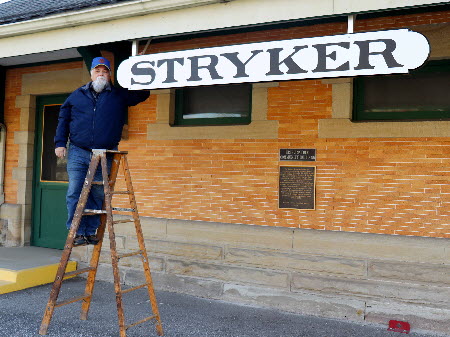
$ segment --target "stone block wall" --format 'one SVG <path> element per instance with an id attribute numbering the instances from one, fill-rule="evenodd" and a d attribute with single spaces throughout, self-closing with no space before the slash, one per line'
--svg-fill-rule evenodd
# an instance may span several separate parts
<path id="1" fill-rule="evenodd" d="M 450 247 L 447 239 L 337 232 L 289 228 L 161 219 L 142 217 L 142 224 L 147 249 L 150 257 L 152 273 L 156 289 L 183 293 L 209 298 L 273 308 L 298 313 L 356 321 L 386 324 L 392 319 L 411 322 L 412 329 L 423 329 L 450 333 Z M 140 258 L 123 258 L 120 264 L 122 282 L 128 285 L 144 284 Z M 138 249 L 133 225 L 117 227 L 116 232 L 119 252 L 130 252 Z M 97 279 L 113 281 L 110 262 L 109 241 L 105 240 Z M 84 263 L 88 261 L 92 247 L 78 247 L 72 256 Z"/>
<path id="2" fill-rule="evenodd" d="M 13 247 L 21 245 L 22 241 L 22 209 L 21 205 L 13 204 L 4 204 L 6 203 L 0 205 L 0 246 Z"/>

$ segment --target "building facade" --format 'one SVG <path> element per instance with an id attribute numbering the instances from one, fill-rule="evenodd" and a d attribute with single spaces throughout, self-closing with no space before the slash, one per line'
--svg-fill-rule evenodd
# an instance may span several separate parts
<path id="1" fill-rule="evenodd" d="M 103 3 L 68 1 L 61 13 L 40 7 L 28 18 L 14 12 L 21 0 L 12 0 L 1 5 L 10 7 L 0 26 L 0 72 L 4 96 L 0 157 L 3 161 L 0 243 L 6 246 L 33 245 L 60 249 L 65 241 L 65 163 L 53 157 L 53 135 L 59 107 L 70 92 L 90 81 L 86 66 L 94 56 L 102 55 L 112 60 L 115 68 L 134 51 L 144 55 L 216 47 L 366 32 L 407 29 L 424 34 L 431 48 L 427 63 L 409 74 L 271 81 L 229 85 L 155 89 L 147 101 L 130 109 L 119 149 L 129 151 L 128 157 L 156 287 L 216 299 L 278 308 L 293 312 L 385 324 L 391 319 L 411 322 L 412 328 L 450 333 L 450 210 L 450 100 L 450 8 L 447 2 L 413 1 L 407 8 L 398 1 L 366 1 L 348 7 L 347 2 L 324 0 L 313 5 L 307 1 L 282 0 L 278 2 L 245 0 L 223 1 L 107 1 Z M 119 250 L 133 250 L 138 245 L 132 226 L 116 228 Z M 140 283 L 139 260 L 124 262 L 123 281 L 128 284 Z M 313 203 L 304 207 L 295 202 L 286 206 L 281 196 L 307 184 L 308 188 L 299 193 Z M 112 279 L 107 242 L 98 278 Z M 89 247 L 78 247 L 72 255 L 82 263 L 89 261 Z M 298 175 L 286 182 L 282 170 L 286 167 Z M 313 167 L 312 180 L 300 175 Z M 113 203 L 126 205 L 119 197 Z"/>

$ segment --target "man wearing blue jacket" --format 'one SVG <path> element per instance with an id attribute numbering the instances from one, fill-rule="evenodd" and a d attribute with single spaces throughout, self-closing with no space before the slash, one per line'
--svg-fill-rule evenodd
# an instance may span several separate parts
<path id="1" fill-rule="evenodd" d="M 93 60 L 91 68 L 91 82 L 75 90 L 67 99 L 61 107 L 55 137 L 55 156 L 62 157 L 68 155 L 67 168 L 69 179 L 69 184 L 66 199 L 68 214 L 67 227 L 69 230 L 91 159 L 92 149 L 117 149 L 121 136 L 126 114 L 127 108 L 136 105 L 149 97 L 149 91 L 131 91 L 126 89 L 113 87 L 110 82 L 111 74 L 110 62 L 106 58 L 98 57 Z M 99 241 L 95 235 L 100 222 L 99 216 L 82 217 L 73 245 L 95 244 Z M 91 209 L 101 209 L 104 198 L 103 185 L 92 185 L 90 194 L 85 207 Z M 100 166 L 95 175 L 94 181 L 102 181 Z M 108 163 L 109 169 L 111 164 L 110 157 Z M 68 151 L 66 148 L 69 139 Z"/>

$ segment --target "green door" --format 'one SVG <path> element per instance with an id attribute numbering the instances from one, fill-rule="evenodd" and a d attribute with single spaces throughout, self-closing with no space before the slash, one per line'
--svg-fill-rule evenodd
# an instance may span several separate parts
<path id="1" fill-rule="evenodd" d="M 65 225 L 67 218 L 67 212 L 65 198 L 68 186 L 68 182 L 66 168 L 66 158 L 57 158 L 54 152 L 54 138 L 58 121 L 59 108 L 69 95 L 53 95 L 51 96 L 42 96 L 37 98 L 35 151 L 33 185 L 33 207 L 32 230 L 32 243 L 34 246 L 63 249 L 68 232 Z"/>

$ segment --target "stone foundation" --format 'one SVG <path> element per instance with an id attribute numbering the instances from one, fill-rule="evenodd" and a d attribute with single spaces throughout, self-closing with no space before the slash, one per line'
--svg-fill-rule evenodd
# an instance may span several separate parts
<path id="1" fill-rule="evenodd" d="M 446 239 L 308 230 L 288 228 L 160 219 L 143 217 L 142 224 L 156 289 L 178 292 L 209 298 L 273 308 L 297 313 L 348 320 L 373 322 L 387 325 L 390 319 L 409 321 L 413 330 L 422 329 L 450 333 L 450 245 Z M 121 263 L 121 280 L 128 285 L 142 284 L 144 279 L 139 258 L 126 258 Z M 133 226 L 123 226 L 116 229 L 118 248 L 122 253 L 138 249 Z M 97 279 L 113 281 L 109 255 L 109 241 L 105 241 Z M 91 247 L 77 247 L 72 255 L 82 262 L 87 262 L 91 252 Z"/>

